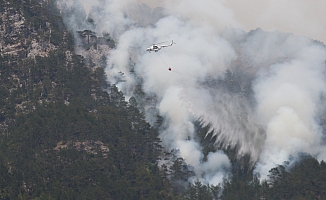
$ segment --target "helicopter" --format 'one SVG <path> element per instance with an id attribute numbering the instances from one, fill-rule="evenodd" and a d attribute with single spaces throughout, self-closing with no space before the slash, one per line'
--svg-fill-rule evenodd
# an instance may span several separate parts
<path id="1" fill-rule="evenodd" d="M 158 45 L 166 42 L 162 42 L 157 44 L 153 44 L 152 46 L 148 47 L 146 51 L 148 51 L 150 53 L 152 51 L 157 52 L 161 49 L 165 47 L 168 47 L 173 45 L 174 44 L 175 44 L 173 41 L 172 39 L 172 43 L 168 45 Z"/>

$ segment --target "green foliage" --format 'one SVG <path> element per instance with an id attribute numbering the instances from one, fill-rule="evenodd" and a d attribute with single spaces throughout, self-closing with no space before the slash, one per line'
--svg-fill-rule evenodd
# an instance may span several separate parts
<path id="1" fill-rule="evenodd" d="M 302 162 L 296 164 L 289 170 L 291 171 L 286 171 L 283 166 L 278 167 L 278 173 L 276 173 L 277 181 L 274 182 L 269 194 L 271 198 L 276 199 L 326 199 L 326 167 L 324 162 L 318 163 L 318 161 L 308 155 L 302 155 Z M 271 175 L 275 177 L 275 167 L 271 171 Z"/>
<path id="2" fill-rule="evenodd" d="M 221 190 L 222 189 L 218 186 L 203 185 L 199 180 L 196 180 L 194 184 L 189 184 L 187 189 L 185 193 L 184 191 L 184 199 L 191 200 L 209 200 L 218 199 L 218 196 Z"/>
<path id="3" fill-rule="evenodd" d="M 261 188 L 258 180 L 257 177 L 253 177 L 252 181 L 246 180 L 242 180 L 237 176 L 233 176 L 230 180 L 225 183 L 223 192 L 222 197 L 222 199 L 229 200 L 229 199 L 238 200 L 253 200 L 257 199 L 257 200 L 261 199 L 262 195 L 261 194 Z"/>
<path id="4" fill-rule="evenodd" d="M 145 122 L 140 113 L 121 112 L 117 108 L 110 106 L 97 107 L 97 113 L 90 113 L 85 106 L 78 104 L 69 106 L 58 103 L 37 107 L 34 112 L 18 117 L 15 126 L 11 127 L 9 135 L 2 137 L 1 144 L 2 149 L 0 154 L 1 164 L 1 177 L 0 184 L 4 191 L 19 191 L 24 198 L 30 198 L 79 199 L 123 199 L 165 199 L 169 197 L 169 185 L 163 182 L 156 163 L 158 153 L 153 146 L 158 145 L 153 142 L 157 135 Z M 109 151 L 106 155 L 99 150 L 95 153 L 82 149 L 77 148 L 76 143 L 84 141 L 101 141 L 108 147 Z M 17 197 L 15 192 L 4 196 L 11 199 Z M 70 147 L 55 148 L 63 144 L 70 144 Z M 136 123 L 136 127 L 131 126 L 130 121 Z"/>
<path id="5" fill-rule="evenodd" d="M 93 71 L 85 66 L 83 57 L 73 54 L 74 44 L 73 37 L 64 29 L 62 21 L 55 10 L 47 11 L 53 7 L 53 0 L 40 3 L 36 1 L 11 1 L 11 6 L 21 10 L 25 18 L 26 30 L 25 34 L 27 43 L 23 43 L 23 48 L 30 48 L 32 38 L 36 35 L 37 39 L 48 41 L 56 47 L 45 56 L 27 57 L 27 54 L 12 55 L 6 54 L 0 57 L 0 98 L 1 122 L 0 149 L 0 199 L 174 199 L 169 182 L 162 175 L 157 166 L 157 158 L 160 153 L 160 149 L 157 130 L 150 127 L 135 105 L 129 105 L 120 91 L 114 86 L 109 86 L 106 82 L 104 70 L 99 68 Z M 105 90 L 110 89 L 110 95 Z M 67 56 L 70 51 L 71 56 Z"/>
<path id="6" fill-rule="evenodd" d="M 233 176 L 232 179 L 225 184 L 223 192 L 222 199 L 277 199 L 326 199 L 326 186 L 325 182 L 326 176 L 326 165 L 323 161 L 320 163 L 309 155 L 303 155 L 300 162 L 297 163 L 287 171 L 285 166 L 281 165 L 275 168 L 271 169 L 269 175 L 270 181 L 259 183 L 258 178 L 254 177 L 251 179 L 240 180 L 239 176 Z"/>

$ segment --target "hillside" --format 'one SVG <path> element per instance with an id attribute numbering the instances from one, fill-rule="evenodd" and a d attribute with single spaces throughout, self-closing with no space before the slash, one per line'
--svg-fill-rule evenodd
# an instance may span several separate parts
<path id="1" fill-rule="evenodd" d="M 219 185 L 206 185 L 197 180 L 192 183 L 188 183 L 188 178 L 193 176 L 193 170 L 184 159 L 162 149 L 159 137 L 159 130 L 164 122 L 161 116 L 157 116 L 157 120 L 153 126 L 146 122 L 144 114 L 140 111 L 144 109 L 137 100 L 144 97 L 141 87 L 134 91 L 137 98 L 131 98 L 127 103 L 122 92 L 113 84 L 107 84 L 105 70 L 108 52 L 116 47 L 116 43 L 107 32 L 100 36 L 90 30 L 81 30 L 74 32 L 68 29 L 58 11 L 54 0 L 39 1 L 35 0 L 0 0 L 0 176 L 0 199 L 165 199 L 271 199 L 326 199 L 326 166 L 324 162 L 318 163 L 314 158 L 307 154 L 300 155 L 301 162 L 297 162 L 292 166 L 286 163 L 270 170 L 269 181 L 259 182 L 258 177 L 252 175 L 254 170 L 247 154 L 241 157 L 237 155 L 238 148 L 219 148 L 212 139 L 206 136 L 209 126 L 204 126 L 198 122 L 195 127 L 205 160 L 210 152 L 223 151 L 229 158 L 232 166 L 230 175 Z M 218 82 L 219 86 L 229 87 L 236 92 L 241 91 L 234 75 L 228 71 L 225 80 Z M 164 159 L 173 164 L 157 166 L 159 159 Z M 123 72 L 120 77 L 115 78 L 122 83 Z"/>
<path id="2" fill-rule="evenodd" d="M 168 199 L 170 195 L 170 187 L 168 181 L 161 177 L 156 162 L 160 149 L 157 137 L 158 133 L 145 122 L 144 117 L 136 108 L 128 104 L 115 86 L 108 86 L 105 81 L 104 70 L 100 67 L 92 68 L 85 64 L 85 59 L 74 53 L 74 40 L 71 33 L 67 31 L 52 1 L 46 1 L 42 3 L 35 1 L 0 1 L 1 5 L 0 42 L 1 52 L 0 56 L 1 84 L 1 109 L 0 176 L 0 199 L 159 199 Z"/>

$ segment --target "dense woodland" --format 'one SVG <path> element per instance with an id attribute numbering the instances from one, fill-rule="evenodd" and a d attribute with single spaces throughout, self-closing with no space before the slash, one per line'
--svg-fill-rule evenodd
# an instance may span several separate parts
<path id="1" fill-rule="evenodd" d="M 302 162 L 298 163 L 289 170 L 285 170 L 286 163 L 270 170 L 270 182 L 260 183 L 257 177 L 252 176 L 252 169 L 248 158 L 237 159 L 234 148 L 225 150 L 232 162 L 232 176 L 221 185 L 215 186 L 202 184 L 198 181 L 192 184 L 187 183 L 187 177 L 191 174 L 182 158 L 174 158 L 172 167 L 163 166 L 161 170 L 157 165 L 158 157 L 162 152 L 157 129 L 163 121 L 159 116 L 155 127 L 151 127 L 145 120 L 144 116 L 138 109 L 135 102 L 126 102 L 124 96 L 115 86 L 106 84 L 104 69 L 100 67 L 90 68 L 83 57 L 74 53 L 74 39 L 71 33 L 66 29 L 53 0 L 40 2 L 36 0 L 0 0 L 0 132 L 0 199 L 156 199 L 267 199 L 326 199 L 326 164 L 318 162 L 309 155 L 301 155 Z M 212 141 L 204 138 L 207 128 L 198 126 L 198 134 L 201 138 L 205 153 L 217 150 Z M 114 41 L 109 41 L 110 48 L 114 48 Z"/>

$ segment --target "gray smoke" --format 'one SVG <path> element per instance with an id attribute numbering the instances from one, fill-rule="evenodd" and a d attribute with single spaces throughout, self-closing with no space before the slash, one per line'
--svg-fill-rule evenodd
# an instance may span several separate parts
<path id="1" fill-rule="evenodd" d="M 203 183 L 219 184 L 230 169 L 230 161 L 222 151 L 211 152 L 205 161 L 201 146 L 196 139 L 194 121 L 199 119 L 205 125 L 209 125 L 216 136 L 216 145 L 237 147 L 240 155 L 249 154 L 257 172 L 264 179 L 271 168 L 302 152 L 307 152 L 320 160 L 326 158 L 322 128 L 319 121 L 324 109 L 322 99 L 325 92 L 325 66 L 326 50 L 324 45 L 301 35 L 311 36 L 315 39 L 324 40 L 319 33 L 324 32 L 323 28 L 317 29 L 311 22 L 318 24 L 314 14 L 324 14 L 318 9 L 313 15 L 307 8 L 318 6 L 322 2 L 296 1 L 290 0 L 284 1 L 281 14 L 276 6 L 280 2 L 276 0 L 269 0 L 266 8 L 257 0 L 252 0 L 246 4 L 235 4 L 235 0 L 224 1 L 214 0 L 194 1 L 190 0 L 140 1 L 99 0 L 91 3 L 85 0 L 77 0 L 74 4 L 67 2 L 59 2 L 61 6 L 82 5 L 84 9 L 83 14 L 73 13 L 66 20 L 72 29 L 80 29 L 88 16 L 94 20 L 92 30 L 98 33 L 107 32 L 118 42 L 116 48 L 110 51 L 106 71 L 109 82 L 116 83 L 120 72 L 124 72 L 126 81 L 116 84 L 127 97 L 133 96 L 136 85 L 140 85 L 147 96 L 156 97 L 154 102 L 142 102 L 147 119 L 152 122 L 156 111 L 165 119 L 163 128 L 159 135 L 166 150 L 176 149 L 189 165 L 194 167 L 195 176 L 189 179 L 199 178 Z M 178 44 L 163 49 L 157 53 L 149 53 L 144 50 L 153 43 L 173 40 Z M 299 15 L 301 24 L 289 25 L 287 30 L 283 30 L 284 22 L 294 23 Z M 281 30 L 294 33 L 267 32 L 255 28 L 260 26 L 267 30 Z M 256 29 L 249 32 L 242 31 L 252 29 Z M 168 67 L 172 67 L 172 71 L 167 71 Z"/>

